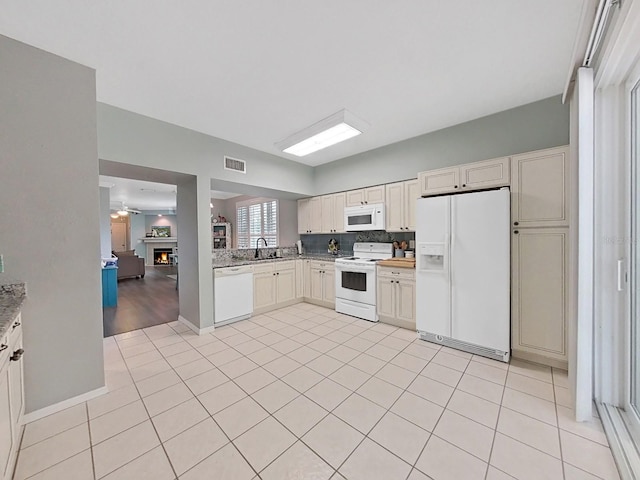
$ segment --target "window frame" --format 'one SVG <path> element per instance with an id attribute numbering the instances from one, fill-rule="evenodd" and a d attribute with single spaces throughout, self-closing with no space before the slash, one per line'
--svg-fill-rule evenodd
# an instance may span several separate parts
<path id="1" fill-rule="evenodd" d="M 264 204 L 268 203 L 275 202 L 276 227 L 275 228 L 275 245 L 268 244 L 268 248 L 275 248 L 279 246 L 280 238 L 280 203 L 278 199 L 265 197 L 257 197 L 241 201 L 235 203 L 236 233 L 235 245 L 237 249 L 251 249 L 256 247 L 251 244 L 250 217 L 248 220 L 248 232 L 245 233 L 241 232 L 241 226 L 238 217 L 238 213 L 239 209 L 244 208 L 250 209 L 251 206 L 260 205 L 260 215 L 261 231 L 260 236 L 269 239 L 266 237 L 273 237 L 273 234 L 269 233 L 265 233 L 264 226 Z M 248 242 L 248 246 L 244 247 L 240 247 L 241 240 L 246 238 Z"/>

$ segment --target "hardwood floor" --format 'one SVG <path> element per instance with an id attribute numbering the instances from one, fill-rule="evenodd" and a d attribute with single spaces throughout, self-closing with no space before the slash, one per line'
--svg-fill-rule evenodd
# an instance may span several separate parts
<path id="1" fill-rule="evenodd" d="M 146 273 L 144 278 L 129 278 L 118 281 L 118 307 L 103 307 L 103 332 L 105 337 L 177 320 L 179 311 L 178 291 L 176 289 L 176 280 L 166 276 L 177 274 L 177 267 L 146 267 Z"/>

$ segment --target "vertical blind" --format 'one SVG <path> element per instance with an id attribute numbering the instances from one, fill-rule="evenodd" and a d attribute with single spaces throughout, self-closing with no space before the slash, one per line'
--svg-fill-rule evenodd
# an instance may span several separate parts
<path id="1" fill-rule="evenodd" d="M 261 237 L 265 238 L 269 247 L 276 247 L 278 244 L 278 237 L 277 200 L 269 200 L 251 204 L 241 205 L 237 207 L 237 228 L 238 248 L 255 248 L 257 240 Z"/>

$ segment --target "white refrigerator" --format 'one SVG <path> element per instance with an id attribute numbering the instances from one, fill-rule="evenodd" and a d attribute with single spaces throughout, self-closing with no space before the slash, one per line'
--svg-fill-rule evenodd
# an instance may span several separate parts
<path id="1" fill-rule="evenodd" d="M 417 199 L 416 261 L 416 327 L 422 339 L 498 360 L 508 362 L 510 354 L 510 193 L 508 188 L 494 190 Z"/>

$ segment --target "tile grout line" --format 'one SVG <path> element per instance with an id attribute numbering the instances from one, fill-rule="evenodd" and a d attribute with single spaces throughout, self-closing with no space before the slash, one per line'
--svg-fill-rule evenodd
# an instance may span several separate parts
<path id="1" fill-rule="evenodd" d="M 248 397 L 256 401 L 253 398 L 254 395 L 261 390 L 275 383 L 277 380 L 280 380 L 290 387 L 292 386 L 282 379 L 284 378 L 285 376 L 298 370 L 303 366 L 305 366 L 315 359 L 310 360 L 308 362 L 304 363 L 298 361 L 288 355 L 303 348 L 302 347 L 306 347 L 319 354 L 317 358 L 321 356 L 325 356 L 331 358 L 341 363 L 340 367 L 332 371 L 328 376 L 314 370 L 314 372 L 318 373 L 322 379 L 312 386 L 306 389 L 305 392 L 301 392 L 294 388 L 296 390 L 297 395 L 291 400 L 278 408 L 278 410 L 275 410 L 273 413 L 271 413 L 262 407 L 262 405 L 260 406 L 263 410 L 265 410 L 268 415 L 267 417 L 260 422 L 258 422 L 256 425 L 267 419 L 270 416 L 273 417 L 276 422 L 284 427 L 287 431 L 290 431 L 289 429 L 278 421 L 278 419 L 275 416 L 276 413 L 287 405 L 294 401 L 295 399 L 299 398 L 301 395 L 315 404 L 318 405 L 314 400 L 305 395 L 311 388 L 326 379 L 328 379 L 334 382 L 336 381 L 329 377 L 346 365 L 361 371 L 369 377 L 363 384 L 353 391 L 351 387 L 344 387 L 344 385 L 337 383 L 348 390 L 350 390 L 350 392 L 345 399 L 335 406 L 332 410 L 328 412 L 328 414 L 333 414 L 334 411 L 341 405 L 353 396 L 354 393 L 358 393 L 355 391 L 360 388 L 364 383 L 368 382 L 372 377 L 376 377 L 378 380 L 391 385 L 397 388 L 399 388 L 398 386 L 388 382 L 382 378 L 376 376 L 384 368 L 389 365 L 395 365 L 397 368 L 401 368 L 410 372 L 413 374 L 413 379 L 408 386 L 402 389 L 402 391 L 397 399 L 388 408 L 385 407 L 385 411 L 380 419 L 368 430 L 368 433 L 364 434 L 363 438 L 354 449 L 351 453 L 339 467 L 338 469 L 334 469 L 333 466 L 330 466 L 334 471 L 337 471 L 348 460 L 353 453 L 364 441 L 365 438 L 369 438 L 371 441 L 380 446 L 380 447 L 392 454 L 394 457 L 398 458 L 405 463 L 409 463 L 402 459 L 395 454 L 376 442 L 369 435 L 376 427 L 383 417 L 384 418 L 391 411 L 391 408 L 396 404 L 401 395 L 402 396 L 405 393 L 411 384 L 420 376 L 428 378 L 439 383 L 442 383 L 435 379 L 433 379 L 424 375 L 422 375 L 427 366 L 432 363 L 439 365 L 445 368 L 452 368 L 446 365 L 442 365 L 437 362 L 432 362 L 434 360 L 435 355 L 442 349 L 435 350 L 435 349 L 430 349 L 435 350 L 435 354 L 427 362 L 425 366 L 420 369 L 420 371 L 416 373 L 411 370 L 406 369 L 404 367 L 391 363 L 400 353 L 403 353 L 422 360 L 422 358 L 412 354 L 413 353 L 405 352 L 406 348 L 415 343 L 415 339 L 407 343 L 401 350 L 397 350 L 393 357 L 388 360 L 382 360 L 377 357 L 373 357 L 385 363 L 384 365 L 376 370 L 373 374 L 369 374 L 368 372 L 361 370 L 350 363 L 349 363 L 364 354 L 370 355 L 365 352 L 389 337 L 392 336 L 393 333 L 399 330 L 396 328 L 390 332 L 382 334 L 385 335 L 376 342 L 372 342 L 372 345 L 367 348 L 367 350 L 361 351 L 359 349 L 352 349 L 358 354 L 348 362 L 345 362 L 338 358 L 333 357 L 327 353 L 330 352 L 339 346 L 344 346 L 348 348 L 352 348 L 344 344 L 356 338 L 361 338 L 359 336 L 376 326 L 374 325 L 364 329 L 357 334 L 343 332 L 345 335 L 349 335 L 350 338 L 341 342 L 337 342 L 333 340 L 326 338 L 326 335 L 331 335 L 333 332 L 330 332 L 321 336 L 314 333 L 318 338 L 326 338 L 328 340 L 338 344 L 325 352 L 323 352 L 313 349 L 313 347 L 309 347 L 308 344 L 316 340 L 312 340 L 311 342 L 302 343 L 294 341 L 291 336 L 285 336 L 286 335 L 278 334 L 284 337 L 283 339 L 275 343 L 279 343 L 283 341 L 289 340 L 293 342 L 300 343 L 300 346 L 293 350 L 283 353 L 276 349 L 273 349 L 272 345 L 263 344 L 265 346 L 246 355 L 235 348 L 236 347 L 244 343 L 250 342 L 251 340 L 256 340 L 257 342 L 262 344 L 258 339 L 249 335 L 246 332 L 250 332 L 253 329 L 243 330 L 243 331 L 236 329 L 237 333 L 223 338 L 228 338 L 241 333 L 249 337 L 245 342 L 241 342 L 235 345 L 227 344 L 224 339 L 218 339 L 213 341 L 222 341 L 226 346 L 237 352 L 243 357 L 249 358 L 248 355 L 264 349 L 264 348 L 269 347 L 276 351 L 280 354 L 277 359 L 274 359 L 269 362 L 267 364 L 283 357 L 286 357 L 288 359 L 299 364 L 299 366 L 290 372 L 283 376 L 274 375 L 277 378 L 273 381 L 263 386 L 252 394 L 248 394 L 246 390 L 244 390 L 235 380 L 243 375 L 250 373 L 260 368 L 271 374 L 272 373 L 264 368 L 264 365 L 257 364 L 257 362 L 255 362 L 257 366 L 247 372 L 246 372 L 233 378 L 228 377 L 222 370 L 219 369 L 219 366 L 216 365 L 203 355 L 199 350 L 200 347 L 203 347 L 213 342 L 209 342 L 201 345 L 195 346 L 183 337 L 180 333 L 184 333 L 184 332 L 176 332 L 176 335 L 182 337 L 183 341 L 189 345 L 189 349 L 196 350 L 200 356 L 203 357 L 196 360 L 188 362 L 186 364 L 180 365 L 177 368 L 167 362 L 170 368 L 167 371 L 173 371 L 180 380 L 178 383 L 183 383 L 199 402 L 198 395 L 195 395 L 185 382 L 191 378 L 193 378 L 199 375 L 206 373 L 214 369 L 220 370 L 220 373 L 229 380 L 228 381 L 232 382 L 234 385 L 238 386 L 246 395 L 243 399 Z M 212 364 L 212 369 L 205 372 L 195 375 L 186 379 L 179 375 L 175 369 L 205 359 Z M 278 331 L 287 329 L 288 327 L 293 327 L 299 329 L 296 325 L 304 321 L 304 322 L 310 321 L 310 319 L 321 315 L 312 315 L 297 322 L 287 322 L 282 320 L 274 319 L 277 322 L 279 327 L 277 330 L 271 330 L 268 326 L 264 327 L 263 325 L 257 325 L 271 330 L 272 333 L 278 333 Z M 297 440 L 278 456 L 269 465 L 274 462 L 300 440 L 301 443 L 308 447 L 312 452 L 317 455 L 317 453 L 307 445 L 305 444 L 301 437 L 317 426 L 317 424 L 326 418 L 326 415 L 304 433 L 300 438 L 297 435 L 291 432 L 295 439 Z M 473 356 L 468 359 L 465 369 L 457 382 L 455 387 L 454 386 L 452 394 L 447 402 L 447 406 L 443 408 L 444 409 L 434 427 L 434 430 L 447 407 L 452 397 L 453 393 L 458 390 L 459 383 L 466 373 L 466 371 L 473 360 Z M 146 380 L 155 376 L 160 375 L 166 372 L 161 372 L 155 375 L 137 381 L 132 378 L 133 385 L 135 385 L 137 393 L 138 392 L 139 398 L 142 402 L 144 406 L 144 397 L 141 396 L 137 385 L 140 382 Z M 127 371 L 131 377 L 131 371 L 123 355 L 122 355 L 122 348 L 117 340 L 114 341 L 117 346 L 120 355 L 120 358 L 124 364 Z M 163 348 L 156 345 L 152 339 L 146 335 L 146 332 L 143 331 L 142 333 L 147 336 L 147 339 L 150 340 L 150 343 L 153 345 L 154 349 L 160 353 L 161 357 L 166 361 L 166 359 L 173 355 L 166 356 L 160 351 L 160 348 Z M 343 322 L 346 323 L 334 332 L 338 332 L 351 325 L 358 325 L 358 319 L 351 322 Z M 327 320 L 319 324 L 318 326 L 323 325 L 334 320 L 338 320 L 337 317 L 326 317 Z M 489 401 L 472 393 L 466 392 L 464 390 L 459 390 L 469 395 L 471 395 L 477 398 Z M 235 449 L 235 445 L 225 432 L 220 428 L 229 441 L 224 446 L 228 445 L 229 443 L 233 444 Z M 506 386 L 504 384 L 502 385 L 502 398 L 504 398 Z M 474 376 L 475 378 L 480 378 L 481 380 L 495 383 L 481 377 L 478 377 L 470 373 L 468 374 Z M 424 446 L 418 457 L 418 460 L 422 454 L 428 442 L 425 443 L 425 447 Z M 300 329 L 302 332 L 298 332 L 293 335 L 294 336 L 303 332 L 308 332 L 309 330 Z M 520 392 L 527 395 L 531 395 L 532 397 L 541 398 L 526 392 Z M 397 337 L 392 337 L 405 342 L 406 340 L 405 338 Z M 388 347 L 385 344 L 381 344 L 387 348 L 391 348 L 392 350 L 396 350 L 396 347 Z M 219 426 L 213 417 L 212 414 L 209 414 L 209 417 L 211 417 L 219 428 Z M 234 402 L 234 403 L 225 407 L 225 408 L 219 411 L 222 411 L 238 402 Z M 497 431 L 497 426 L 494 428 L 494 440 Z M 413 425 L 415 424 L 406 419 L 404 417 L 400 417 Z M 204 461 L 219 450 L 217 450 L 203 460 Z M 558 412 L 557 412 L 557 404 L 556 404 L 556 421 L 557 421 Z M 319 405 L 320 408 L 322 408 L 323 411 L 327 410 L 322 405 Z M 247 461 L 247 462 L 255 473 L 255 470 L 250 463 Z M 501 404 L 499 405 L 499 413 L 502 408 L 502 399 Z M 524 375 L 525 377 L 532 378 L 533 380 L 539 380 L 535 378 Z M 430 402 L 430 400 L 425 399 L 419 395 L 417 395 L 420 398 Z M 174 336 L 171 334 L 165 337 L 158 337 L 158 338 L 166 338 L 170 336 Z M 165 389 L 160 390 L 158 392 L 154 392 L 154 394 L 171 387 L 165 387 Z M 199 394 L 201 395 L 213 389 L 206 390 L 206 391 Z M 238 438 L 247 432 L 244 432 L 236 437 Z M 88 418 L 88 405 L 85 404 L 87 409 L 87 418 Z M 430 433 L 429 439 L 431 435 L 435 435 L 432 432 L 427 432 Z M 185 353 L 185 352 L 179 352 L 174 355 L 179 355 L 180 353 Z M 121 408 L 130 404 L 130 403 L 117 408 Z M 415 426 L 424 430 L 423 428 L 417 425 Z M 153 422 L 150 416 L 149 417 L 153 426 Z M 347 421 L 346 424 L 353 428 Z M 451 385 L 443 384 L 451 388 Z M 468 419 L 477 423 L 479 423 L 472 419 Z M 354 429 L 360 433 L 362 433 L 358 429 Z M 93 445 L 90 444 L 90 448 L 93 449 Z M 225 365 L 233 361 L 233 360 L 222 365 Z M 280 324 L 287 324 L 281 327 Z M 379 405 L 376 402 L 373 402 L 375 405 Z M 495 368 L 490 365 L 485 365 L 490 367 Z M 146 404 L 145 409 L 148 415 L 148 410 L 146 410 Z M 554 389 L 554 398 L 555 398 L 555 389 Z M 166 451 L 164 452 L 168 459 L 168 455 L 166 455 Z M 241 451 L 240 453 L 244 459 L 244 455 L 242 455 Z M 318 455 L 324 461 L 322 456 Z M 414 465 L 417 463 L 417 460 L 414 462 Z M 411 465 L 412 468 L 415 468 L 415 466 Z M 204 405 L 200 403 L 204 409 Z M 160 442 L 164 446 L 164 442 Z M 460 415 L 467 418 L 465 415 Z M 255 427 L 255 425 L 250 428 L 250 429 Z M 147 328 L 154 328 L 154 327 L 147 327 Z M 367 341 L 371 342 L 370 340 L 366 339 Z M 476 362 L 476 363 L 483 363 L 483 362 Z M 466 450 L 461 449 L 467 453 Z M 170 461 L 172 468 L 173 469 L 173 466 Z M 409 472 L 409 476 L 411 474 L 411 471 Z M 135 357 L 135 355 L 129 358 Z M 185 402 L 181 402 L 179 405 Z M 118 409 L 112 410 L 112 412 Z M 99 418 L 101 415 L 95 418 Z M 142 366 L 147 364 L 139 365 Z M 175 406 L 170 408 L 175 408 Z M 156 430 L 156 435 L 158 435 Z M 277 312 L 278 310 L 273 311 Z M 412 395 L 416 395 L 412 393 Z M 185 401 L 189 401 L 190 399 Z M 372 401 L 367 399 L 368 401 Z M 341 421 L 345 421 L 341 419 Z M 195 465 L 191 468 L 195 467 Z M 87 421 L 90 422 L 90 420 Z M 456 446 L 458 448 L 460 447 Z"/>
<path id="2" fill-rule="evenodd" d="M 501 399 L 498 409 L 498 414 L 496 419 L 496 423 L 493 436 L 485 473 L 485 480 L 486 480 L 489 474 L 489 470 L 492 466 L 491 461 L 493 454 L 493 450 L 495 445 L 495 441 L 498 433 L 498 427 L 502 410 L 502 404 L 504 400 L 504 395 L 506 391 L 506 383 L 508 375 L 510 368 L 510 363 L 507 368 L 507 374 L 505 377 L 505 385 L 503 385 Z"/>
<path id="3" fill-rule="evenodd" d="M 168 461 L 175 478 L 176 480 L 178 476 L 174 466 L 167 452 L 163 441 L 161 440 L 155 425 L 152 420 L 152 416 L 151 416 L 135 381 L 134 379 L 134 386 L 144 409 L 147 414 L 148 419 L 144 421 L 149 421 Z M 119 467 L 112 472 L 114 472 L 122 468 L 141 457 L 145 455 L 157 447 L 154 446 L 153 448 L 124 464 Z M 131 376 L 130 370 L 127 364 L 128 371 Z M 131 427 L 132 428 L 143 423 L 143 422 Z M 146 336 L 146 332 L 143 332 Z M 157 348 L 154 343 L 154 347 Z M 121 350 L 120 352 L 121 356 L 122 354 Z M 119 350 L 121 348 L 118 346 Z M 109 438 L 113 438 L 113 436 Z"/>

